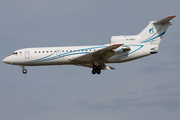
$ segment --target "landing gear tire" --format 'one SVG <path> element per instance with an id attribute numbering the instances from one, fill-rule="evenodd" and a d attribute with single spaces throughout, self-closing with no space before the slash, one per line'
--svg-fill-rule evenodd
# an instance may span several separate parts
<path id="1" fill-rule="evenodd" d="M 97 68 L 97 66 L 93 65 L 93 70 L 96 70 Z"/>
<path id="2" fill-rule="evenodd" d="M 93 65 L 92 75 L 93 74 L 97 74 L 95 73 L 100 74 L 101 74 L 101 71 L 102 67 L 100 66 Z"/>
<path id="3" fill-rule="evenodd" d="M 92 74 L 96 74 L 96 70 L 92 70 Z"/>
<path id="4" fill-rule="evenodd" d="M 26 69 L 22 69 L 22 71 L 25 75 L 27 72 L 27 70 Z"/>
<path id="5" fill-rule="evenodd" d="M 97 70 L 96 73 L 99 74 L 101 73 L 101 70 Z"/>
<path id="6" fill-rule="evenodd" d="M 101 66 L 97 66 L 98 70 L 101 70 L 103 68 Z"/>

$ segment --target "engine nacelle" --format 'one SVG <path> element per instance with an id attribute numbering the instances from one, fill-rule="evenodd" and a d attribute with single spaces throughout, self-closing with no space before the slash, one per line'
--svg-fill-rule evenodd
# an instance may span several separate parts
<path id="1" fill-rule="evenodd" d="M 151 48 L 150 50 L 150 54 L 154 54 L 158 53 L 158 47 L 154 47 L 156 48 Z"/>
<path id="2" fill-rule="evenodd" d="M 130 43 L 128 44 L 133 43 L 137 40 L 137 36 L 112 36 L 110 40 L 110 42 L 111 46 L 113 44 L 127 44 Z"/>

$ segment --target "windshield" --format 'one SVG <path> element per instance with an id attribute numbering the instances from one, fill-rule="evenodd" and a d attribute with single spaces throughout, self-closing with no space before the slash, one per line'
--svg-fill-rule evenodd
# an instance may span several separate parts
<path id="1" fill-rule="evenodd" d="M 18 53 L 17 52 L 14 52 L 10 55 L 17 55 Z"/>

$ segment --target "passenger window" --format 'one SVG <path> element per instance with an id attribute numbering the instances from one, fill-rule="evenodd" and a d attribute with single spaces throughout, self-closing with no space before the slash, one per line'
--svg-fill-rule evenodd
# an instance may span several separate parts
<path id="1" fill-rule="evenodd" d="M 48 51 L 47 52 L 48 54 Z"/>
<path id="2" fill-rule="evenodd" d="M 41 53 L 41 51 L 38 52 Z"/>

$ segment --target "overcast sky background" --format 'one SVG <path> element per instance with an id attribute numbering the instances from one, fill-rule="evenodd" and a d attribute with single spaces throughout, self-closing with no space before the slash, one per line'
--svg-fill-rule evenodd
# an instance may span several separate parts
<path id="1" fill-rule="evenodd" d="M 180 49 L 180 22 L 180 14 L 179 0 L 95 0 L 4 0 L 0 0 L 0 60 L 2 60 L 14 51 L 21 48 L 32 47 L 64 46 L 83 45 L 99 45 L 109 43 L 110 37 L 114 35 L 132 35 L 137 34 L 148 25 L 149 21 L 159 20 L 171 15 L 179 15 L 172 20 L 172 24 L 164 36 L 159 49 L 159 53 L 157 54 L 133 61 L 119 64 L 109 64 L 117 69 L 114 71 L 102 71 L 101 75 L 91 75 L 91 69 L 82 67 L 72 66 L 55 66 L 27 67 L 28 73 L 24 75 L 19 66 L 12 66 L 0 62 L 0 119 L 3 120 L 121 120 L 180 120 L 180 57 L 179 53 Z"/>

